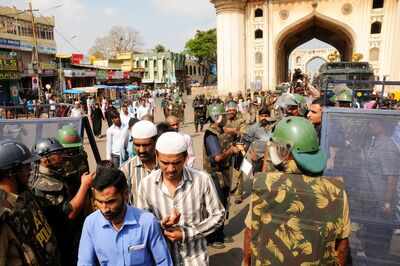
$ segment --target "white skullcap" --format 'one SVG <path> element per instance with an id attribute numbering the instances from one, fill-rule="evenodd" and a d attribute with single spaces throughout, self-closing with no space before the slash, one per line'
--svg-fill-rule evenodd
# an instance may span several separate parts
<path id="1" fill-rule="evenodd" d="M 187 144 L 183 135 L 179 133 L 175 132 L 166 132 L 159 137 L 156 144 L 156 150 L 161 153 L 170 155 L 171 154 L 179 154 L 187 151 Z"/>
<path id="2" fill-rule="evenodd" d="M 151 138 L 157 135 L 157 130 L 156 125 L 151 122 L 146 120 L 143 120 L 136 123 L 132 126 L 131 133 L 133 138 L 136 139 L 146 139 Z"/>

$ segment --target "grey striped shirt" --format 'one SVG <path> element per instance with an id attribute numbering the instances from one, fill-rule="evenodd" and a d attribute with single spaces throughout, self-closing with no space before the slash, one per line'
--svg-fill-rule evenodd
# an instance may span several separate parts
<path id="1" fill-rule="evenodd" d="M 137 207 L 146 209 L 151 212 L 160 220 L 170 215 L 175 207 L 181 215 L 180 220 L 178 224 L 182 229 L 184 237 L 182 241 L 172 243 L 171 250 L 175 265 L 186 265 L 195 266 L 208 265 L 207 243 L 205 237 L 214 231 L 223 224 L 225 216 L 225 210 L 220 202 L 213 182 L 210 176 L 205 172 L 190 168 L 185 167 L 183 173 L 183 179 L 174 196 L 171 196 L 162 181 L 162 177 L 161 170 L 157 170 L 142 180 L 139 189 Z"/>
<path id="2" fill-rule="evenodd" d="M 120 166 L 120 170 L 124 173 L 127 179 L 129 190 L 130 191 L 129 196 L 129 204 L 136 207 L 138 188 L 139 186 L 142 178 L 144 178 L 150 174 L 152 172 L 158 169 L 158 165 L 155 170 L 149 170 L 145 168 L 143 164 L 139 158 L 139 156 L 135 156 Z"/>

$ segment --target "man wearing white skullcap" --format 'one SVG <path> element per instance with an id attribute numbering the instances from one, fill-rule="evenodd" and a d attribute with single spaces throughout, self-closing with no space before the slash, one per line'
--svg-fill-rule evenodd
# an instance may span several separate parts
<path id="1" fill-rule="evenodd" d="M 138 188 L 140 181 L 158 168 L 156 160 L 155 150 L 155 146 L 157 138 L 157 130 L 156 125 L 149 121 L 143 120 L 133 125 L 131 130 L 131 134 L 133 139 L 133 143 L 136 154 L 136 156 L 132 158 L 122 165 L 121 165 L 120 169 L 125 175 L 127 177 L 128 185 L 130 189 L 129 202 L 133 205 L 135 205 L 137 198 L 137 194 Z"/>
<path id="2" fill-rule="evenodd" d="M 210 176 L 205 172 L 184 166 L 188 156 L 187 149 L 187 144 L 183 136 L 176 132 L 166 132 L 159 137 L 156 146 L 157 161 L 160 169 L 153 172 L 144 179 L 141 180 L 138 195 L 137 207 L 149 210 L 159 219 L 164 230 L 164 235 L 167 240 L 171 242 L 171 253 L 175 265 L 195 265 L 197 266 L 208 265 L 207 241 L 205 237 L 213 232 L 224 223 L 225 210 L 219 200 L 215 186 Z"/>
<path id="3" fill-rule="evenodd" d="M 188 155 L 187 162 L 186 160 L 186 165 L 189 167 L 193 167 L 195 160 L 195 156 L 193 146 L 193 142 L 191 136 L 183 132 L 181 132 L 179 131 L 180 127 L 180 121 L 178 117 L 171 115 L 166 118 L 166 122 L 169 124 L 170 128 L 184 136 L 185 141 L 187 144 L 188 150 L 187 148 Z"/>

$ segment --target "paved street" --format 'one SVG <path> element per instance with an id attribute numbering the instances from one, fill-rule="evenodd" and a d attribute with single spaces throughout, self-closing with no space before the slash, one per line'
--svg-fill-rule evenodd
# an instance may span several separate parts
<path id="1" fill-rule="evenodd" d="M 244 220 L 248 210 L 247 204 L 248 202 L 248 198 L 240 205 L 230 207 L 230 216 L 225 225 L 225 231 L 227 236 L 232 238 L 232 243 L 226 243 L 226 248 L 222 250 L 218 250 L 211 248 L 209 249 L 210 253 L 210 265 L 222 265 L 237 266 L 241 265 L 242 257 L 242 251 Z M 190 96 L 185 98 L 187 105 L 185 112 L 185 122 L 182 126 L 183 131 L 192 136 L 193 140 L 196 157 L 195 166 L 197 168 L 202 169 L 203 151 L 203 133 L 195 133 L 193 122 L 192 96 L 191 98 Z M 89 161 L 91 169 L 95 169 L 95 162 L 87 141 L 85 141 L 85 146 L 89 156 Z M 97 141 L 98 148 L 103 159 L 105 156 L 105 137 Z M 162 111 L 160 107 L 159 100 L 157 100 L 157 108 L 155 114 L 155 121 L 158 122 L 164 119 Z M 107 126 L 103 122 L 103 134 L 105 134 Z M 245 190 L 248 194 L 249 189 L 248 182 L 245 182 L 247 185 Z"/>

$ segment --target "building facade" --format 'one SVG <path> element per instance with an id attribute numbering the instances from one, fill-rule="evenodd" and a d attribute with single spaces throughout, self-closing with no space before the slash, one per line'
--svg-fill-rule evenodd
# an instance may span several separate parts
<path id="1" fill-rule="evenodd" d="M 153 88 L 164 87 L 169 87 L 173 86 L 185 89 L 186 74 L 185 61 L 185 55 L 180 54 L 171 52 L 165 52 L 159 53 L 149 52 L 151 53 L 135 54 L 133 64 L 135 68 L 140 68 L 144 69 L 144 75 L 142 81 L 143 84 Z"/>
<path id="2" fill-rule="evenodd" d="M 54 29 L 55 21 L 54 17 L 35 16 L 34 20 L 35 22 L 36 43 L 34 37 L 33 30 L 32 20 L 29 13 L 15 8 L 5 7 L 0 7 L 0 57 L 4 60 L 9 60 L 16 61 L 18 66 L 18 74 L 6 74 L 0 75 L 0 82 L 2 86 L 0 96 L 5 102 L 11 96 L 10 91 L 10 87 L 13 94 L 15 94 L 15 87 L 17 87 L 17 91 L 26 94 L 37 94 L 38 80 L 34 78 L 36 70 L 44 87 L 47 83 L 52 87 L 56 86 L 57 76 L 57 65 L 55 64 L 56 44 L 54 37 Z M 38 62 L 32 62 L 33 56 L 33 51 L 36 44 L 38 48 Z M 4 72 L 0 66 L 0 71 Z"/>
<path id="3" fill-rule="evenodd" d="M 300 69 L 304 73 L 305 73 L 310 77 L 316 76 L 316 73 L 310 70 L 309 65 L 313 60 L 318 59 L 325 63 L 328 62 L 328 56 L 333 53 L 337 51 L 335 48 L 328 48 L 308 49 L 300 49 L 298 48 L 293 51 L 290 56 L 289 61 L 289 78 L 295 69 Z"/>
<path id="4" fill-rule="evenodd" d="M 363 60 L 369 62 L 373 65 L 376 76 L 387 76 L 391 80 L 400 80 L 400 50 L 396 47 L 400 42 L 400 34 L 392 34 L 400 29 L 400 2 L 396 0 L 365 0 L 361 1 L 337 0 L 305 0 L 301 1 L 289 0 L 210 0 L 216 9 L 218 49 L 218 89 L 221 94 L 245 90 L 255 83 L 261 83 L 264 89 L 273 89 L 275 85 L 289 79 L 289 56 L 296 47 L 314 38 L 321 40 L 335 47 L 339 52 L 343 61 L 351 61 L 353 53 L 359 53 L 363 55 Z"/>
<path id="5" fill-rule="evenodd" d="M 207 85 L 203 83 L 207 83 L 212 80 L 212 76 L 209 70 L 204 66 L 200 64 L 199 63 L 198 59 L 192 56 L 187 55 L 185 61 L 187 85 L 190 86 L 192 85 L 197 86 Z"/>

